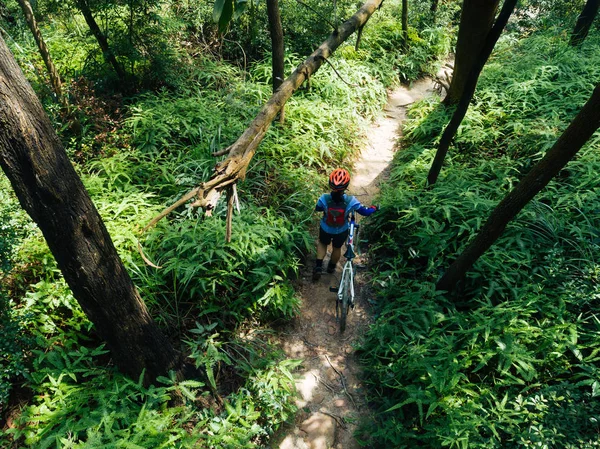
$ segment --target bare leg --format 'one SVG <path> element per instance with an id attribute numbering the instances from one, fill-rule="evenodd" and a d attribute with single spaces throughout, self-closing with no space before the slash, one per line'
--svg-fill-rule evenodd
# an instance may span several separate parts
<path id="1" fill-rule="evenodd" d="M 332 250 L 332 252 L 330 260 L 330 265 L 336 265 L 339 260 L 341 256 L 341 248 L 335 248 L 335 246 Z"/>
<path id="2" fill-rule="evenodd" d="M 327 252 L 327 245 L 325 245 L 319 240 L 317 243 L 317 254 L 316 258 L 319 260 L 323 260 Z M 339 259 L 339 254 L 338 257 Z"/>

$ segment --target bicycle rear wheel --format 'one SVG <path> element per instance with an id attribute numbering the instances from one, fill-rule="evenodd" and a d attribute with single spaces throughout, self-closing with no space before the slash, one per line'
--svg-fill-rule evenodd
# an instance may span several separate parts
<path id="1" fill-rule="evenodd" d="M 344 332 L 346 328 L 347 314 L 350 306 L 351 296 L 351 281 L 350 276 L 345 276 L 344 281 L 343 279 L 342 297 L 341 301 L 337 300 L 341 309 L 340 312 L 340 332 Z"/>

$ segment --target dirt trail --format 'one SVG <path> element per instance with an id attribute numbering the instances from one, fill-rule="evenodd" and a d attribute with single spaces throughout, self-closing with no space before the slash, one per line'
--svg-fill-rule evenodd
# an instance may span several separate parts
<path id="1" fill-rule="evenodd" d="M 354 345 L 364 333 L 370 322 L 370 296 L 365 274 L 359 270 L 356 277 L 357 299 L 355 308 L 349 313 L 347 330 L 341 335 L 335 319 L 335 294 L 329 291 L 329 287 L 338 284 L 343 257 L 335 274 L 331 275 L 325 273 L 317 283 L 311 283 L 313 260 L 309 260 L 300 277 L 298 289 L 302 299 L 301 313 L 281 335 L 282 345 L 288 357 L 302 359 L 303 363 L 296 375 L 296 385 L 299 396 L 297 403 L 299 410 L 294 425 L 287 428 L 273 441 L 270 447 L 282 449 L 355 449 L 361 447 L 353 436 L 360 420 L 368 417 L 369 411 L 359 378 L 360 367 L 354 353 Z M 371 126 L 368 132 L 368 143 L 354 167 L 349 193 L 354 195 L 367 206 L 378 191 L 379 182 L 387 176 L 387 170 L 392 159 L 400 131 L 400 125 L 405 118 L 406 106 L 432 93 L 434 85 L 430 79 L 414 82 L 409 88 L 401 87 L 389 93 L 384 115 Z M 365 264 L 366 260 L 359 256 L 356 261 Z"/>

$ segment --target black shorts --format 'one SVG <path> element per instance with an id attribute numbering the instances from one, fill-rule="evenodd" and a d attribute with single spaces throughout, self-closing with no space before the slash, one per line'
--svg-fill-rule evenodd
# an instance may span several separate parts
<path id="1" fill-rule="evenodd" d="M 348 230 L 338 234 L 330 234 L 325 231 L 320 226 L 319 236 L 319 240 L 322 244 L 327 245 L 331 243 L 334 248 L 341 248 L 345 242 L 347 238 L 348 234 Z"/>

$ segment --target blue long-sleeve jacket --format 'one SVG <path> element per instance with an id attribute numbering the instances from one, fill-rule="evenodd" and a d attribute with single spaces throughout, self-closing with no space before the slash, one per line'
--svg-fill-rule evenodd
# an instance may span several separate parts
<path id="1" fill-rule="evenodd" d="M 344 225 L 340 227 L 334 227 L 330 226 L 326 223 L 327 209 L 327 205 L 330 198 L 330 194 L 323 194 L 318 200 L 315 209 L 318 212 L 323 212 L 323 216 L 320 222 L 321 229 L 330 234 L 338 234 L 344 232 L 348 229 L 348 224 L 347 219 L 351 212 L 355 211 L 364 216 L 370 216 L 376 209 L 374 206 L 366 207 L 361 204 L 354 196 L 344 194 L 343 197 L 344 201 L 347 205 L 345 210 Z"/>

